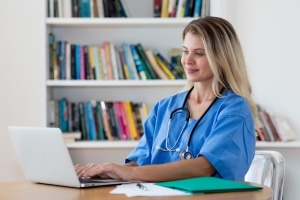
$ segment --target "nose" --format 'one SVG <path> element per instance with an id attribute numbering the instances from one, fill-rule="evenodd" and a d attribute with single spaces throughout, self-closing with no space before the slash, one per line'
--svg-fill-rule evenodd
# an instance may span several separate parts
<path id="1" fill-rule="evenodd" d="M 193 58 L 191 54 L 184 54 L 186 55 L 182 55 L 181 59 L 182 65 L 185 64 L 189 64 L 193 63 Z"/>

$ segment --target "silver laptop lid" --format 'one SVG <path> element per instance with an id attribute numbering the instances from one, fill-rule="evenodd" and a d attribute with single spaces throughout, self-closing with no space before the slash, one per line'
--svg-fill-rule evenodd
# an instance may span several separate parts
<path id="1" fill-rule="evenodd" d="M 8 127 L 9 133 L 16 151 L 18 157 L 24 173 L 27 180 L 34 182 L 73 187 L 81 187 L 78 179 L 70 156 L 67 148 L 64 142 L 60 128 L 25 127 L 10 126 Z"/>

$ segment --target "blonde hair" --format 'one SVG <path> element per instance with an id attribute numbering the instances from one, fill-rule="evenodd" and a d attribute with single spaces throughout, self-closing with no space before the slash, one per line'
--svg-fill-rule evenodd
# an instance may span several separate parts
<path id="1" fill-rule="evenodd" d="M 246 99 L 250 106 L 254 120 L 256 129 L 262 126 L 258 116 L 258 112 L 256 104 L 252 97 L 252 88 L 248 77 L 243 52 L 238 37 L 232 25 L 224 19 L 217 17 L 207 16 L 192 21 L 187 25 L 183 31 L 183 40 L 188 32 L 200 36 L 203 41 L 204 47 L 209 64 L 213 74 L 213 80 L 212 89 L 216 96 L 221 97 L 219 87 L 221 84 L 224 88 L 233 90 L 238 95 Z M 194 83 L 188 82 L 185 88 L 190 88 Z"/>

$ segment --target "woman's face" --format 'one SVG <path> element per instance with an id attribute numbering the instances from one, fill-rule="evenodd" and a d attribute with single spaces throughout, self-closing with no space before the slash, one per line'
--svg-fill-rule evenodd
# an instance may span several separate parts
<path id="1" fill-rule="evenodd" d="M 186 74 L 187 80 L 191 81 L 192 82 L 206 82 L 209 81 L 210 83 L 213 77 L 213 74 L 210 68 L 202 40 L 202 38 L 198 35 L 193 34 L 189 32 L 188 33 L 187 32 L 183 41 L 182 52 L 181 62 Z"/>

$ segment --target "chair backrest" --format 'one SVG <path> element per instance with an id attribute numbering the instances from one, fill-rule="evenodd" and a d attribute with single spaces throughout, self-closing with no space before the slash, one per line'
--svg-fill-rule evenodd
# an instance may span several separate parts
<path id="1" fill-rule="evenodd" d="M 274 194 L 272 200 L 282 200 L 283 196 L 283 190 L 285 171 L 285 163 L 282 154 L 276 151 L 268 150 L 262 151 L 264 150 L 258 150 L 255 152 L 255 156 L 249 169 L 245 177 L 245 181 L 249 182 L 258 183 L 272 188 Z"/>

